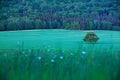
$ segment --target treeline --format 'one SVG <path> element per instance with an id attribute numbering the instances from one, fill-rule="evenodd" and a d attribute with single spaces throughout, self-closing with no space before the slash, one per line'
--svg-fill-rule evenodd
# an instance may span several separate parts
<path id="1" fill-rule="evenodd" d="M 120 16 L 119 12 L 120 12 L 119 0 L 1 0 L 0 3 L 0 29 L 1 31 L 12 30 L 18 30 L 37 29 L 71 29 L 90 30 L 90 29 L 97 30 L 120 30 Z"/>

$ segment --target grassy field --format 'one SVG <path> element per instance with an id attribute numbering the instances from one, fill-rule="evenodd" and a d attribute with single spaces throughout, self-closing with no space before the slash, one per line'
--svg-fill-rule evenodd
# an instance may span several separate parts
<path id="1" fill-rule="evenodd" d="M 32 30 L 34 31 L 30 30 L 32 31 L 20 31 L 0 32 L 0 49 L 8 49 L 10 48 L 15 49 L 21 47 L 25 49 L 38 49 L 42 47 L 56 48 L 71 49 L 75 50 L 76 49 L 80 46 L 83 45 L 81 46 L 88 47 L 89 49 L 89 44 L 84 42 L 83 43 L 83 39 L 87 31 L 71 30 Z M 98 47 L 102 46 L 102 48 L 109 48 L 111 47 L 115 49 L 119 50 L 120 44 L 119 46 L 120 42 L 120 32 L 118 31 L 95 31 L 95 32 L 98 36 L 100 38 L 98 42 L 96 43 L 95 43 L 94 47 Z"/>
<path id="2" fill-rule="evenodd" d="M 116 31 L 95 31 L 95 32 L 98 36 L 100 39 L 97 43 L 93 44 L 86 43 L 82 40 L 84 37 L 87 31 L 64 30 L 34 30 L 32 31 L 20 31 L 0 32 L 0 80 L 120 80 L 119 73 L 120 75 L 120 48 L 119 50 L 120 44 L 120 32 Z"/>

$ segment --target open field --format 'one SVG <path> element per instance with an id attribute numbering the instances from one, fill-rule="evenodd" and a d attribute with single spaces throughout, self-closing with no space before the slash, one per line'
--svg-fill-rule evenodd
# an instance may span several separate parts
<path id="1" fill-rule="evenodd" d="M 120 44 L 120 32 L 116 31 L 95 31 L 95 32 L 98 36 L 100 39 L 97 43 L 91 44 L 83 42 L 82 38 L 83 39 L 87 31 L 64 30 L 63 30 L 35 30 L 31 31 L 16 31 L 4 32 L 0 32 L 0 80 L 120 80 L 120 75 L 119 77 L 120 71 L 120 48 L 119 50 Z"/>
<path id="2" fill-rule="evenodd" d="M 10 48 L 14 49 L 18 48 L 31 49 L 38 49 L 42 47 L 57 48 L 70 49 L 74 49 L 74 50 L 81 46 L 81 45 L 85 47 L 89 47 L 87 48 L 91 47 L 89 46 L 90 44 L 83 42 L 83 39 L 87 31 L 71 30 L 35 30 L 31 31 L 27 30 L 29 31 L 20 31 L 0 32 L 0 49 L 12 49 Z M 120 32 L 118 31 L 102 31 L 96 30 L 95 32 L 98 36 L 100 38 L 97 43 L 94 43 L 96 44 L 92 46 L 95 47 L 99 47 L 107 49 L 111 47 L 116 50 L 119 50 L 120 44 Z"/>

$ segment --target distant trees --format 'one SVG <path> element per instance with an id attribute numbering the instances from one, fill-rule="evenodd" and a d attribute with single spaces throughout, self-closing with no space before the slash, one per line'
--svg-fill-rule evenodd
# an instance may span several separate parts
<path id="1" fill-rule="evenodd" d="M 80 24 L 77 22 L 72 22 L 70 23 L 66 23 L 65 28 L 66 29 L 73 29 L 71 30 L 78 29 L 79 31 L 80 27 Z"/>
<path id="2" fill-rule="evenodd" d="M 115 30 L 118 29 L 119 31 L 120 23 L 120 16 L 119 12 L 120 10 L 120 6 L 118 5 L 120 2 L 116 0 L 1 0 L 0 3 L 0 9 L 1 7 L 0 14 L 0 29 L 1 31 L 6 30 L 15 30 L 34 29 L 83 29 L 81 30 L 89 29 L 99 29 L 104 30 L 102 29 L 113 30 L 111 29 Z M 114 28 L 115 27 L 117 28 Z"/>
<path id="3" fill-rule="evenodd" d="M 5 29 L 4 25 L 2 24 L 4 23 L 0 23 L 0 31 L 4 31 Z"/>
<path id="4" fill-rule="evenodd" d="M 102 29 L 105 30 L 112 30 L 112 23 L 108 21 L 102 21 Z"/>

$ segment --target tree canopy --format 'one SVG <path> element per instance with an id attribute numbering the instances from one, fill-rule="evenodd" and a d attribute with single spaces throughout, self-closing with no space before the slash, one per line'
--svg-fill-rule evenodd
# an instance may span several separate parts
<path id="1" fill-rule="evenodd" d="M 119 15 L 120 9 L 120 1 L 118 0 L 0 0 L 0 29 L 1 31 L 10 30 L 17 30 L 36 29 L 73 29 L 88 30 L 92 29 L 101 30 L 120 30 L 120 13 Z"/>

